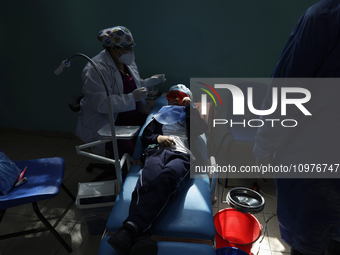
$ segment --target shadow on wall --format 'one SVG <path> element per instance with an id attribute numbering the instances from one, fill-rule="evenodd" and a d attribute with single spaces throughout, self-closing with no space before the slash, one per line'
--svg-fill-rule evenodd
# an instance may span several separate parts
<path id="1" fill-rule="evenodd" d="M 135 51 L 137 64 L 142 79 L 158 73 L 166 73 L 167 82 L 158 87 L 162 93 L 174 84 L 180 83 L 189 84 L 191 77 L 269 77 L 292 28 L 297 22 L 303 11 L 312 4 L 309 0 L 277 2 L 264 0 L 245 3 L 241 1 L 222 1 L 198 2 L 193 0 L 169 4 L 164 1 L 133 1 L 128 5 L 122 2 L 100 0 L 95 2 L 71 1 L 62 0 L 55 2 L 24 2 L 19 5 L 12 1 L 4 3 L 2 9 L 6 10 L 1 17 L 6 21 L 0 45 L 2 54 L 1 65 L 3 92 L 0 96 L 1 108 L 3 112 L 0 126 L 40 130 L 75 132 L 76 116 L 67 108 L 68 100 L 81 91 L 80 72 L 87 62 L 78 59 L 72 63 L 72 68 L 59 77 L 54 75 L 53 71 L 62 61 L 74 53 L 80 52 L 92 57 L 103 49 L 96 37 L 99 30 L 116 25 L 124 25 L 131 30 L 137 44 Z"/>

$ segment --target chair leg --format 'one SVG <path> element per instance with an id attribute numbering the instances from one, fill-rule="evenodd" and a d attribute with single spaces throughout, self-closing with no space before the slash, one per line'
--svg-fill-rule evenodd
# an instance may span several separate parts
<path id="1" fill-rule="evenodd" d="M 0 240 L 9 239 L 7 238 L 12 238 L 20 236 L 27 235 L 35 233 L 43 232 L 49 230 L 45 227 L 41 228 L 32 229 L 24 231 L 16 232 L 8 234 L 0 235 Z M 5 208 L 4 210 L 0 210 L 0 224 L 5 214 L 6 210 Z"/>
<path id="2" fill-rule="evenodd" d="M 66 186 L 62 183 L 61 186 L 63 189 L 67 194 L 73 201 L 74 203 L 76 200 L 76 199 Z"/>
<path id="3" fill-rule="evenodd" d="M 60 235 L 54 228 L 41 213 L 38 207 L 37 202 L 32 202 L 33 208 L 37 216 L 44 224 L 50 231 L 58 240 L 64 247 L 70 254 L 73 250 L 72 249 L 65 241 Z"/>

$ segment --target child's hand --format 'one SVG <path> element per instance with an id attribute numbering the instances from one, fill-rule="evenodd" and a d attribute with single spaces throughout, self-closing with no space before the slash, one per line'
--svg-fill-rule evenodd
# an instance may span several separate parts
<path id="1" fill-rule="evenodd" d="M 171 147 L 172 145 L 176 145 L 174 140 L 168 136 L 159 135 L 157 138 L 157 142 L 163 147 Z"/>
<path id="2" fill-rule="evenodd" d="M 190 97 L 184 97 L 181 104 L 184 106 L 187 106 L 191 104 L 191 100 Z"/>

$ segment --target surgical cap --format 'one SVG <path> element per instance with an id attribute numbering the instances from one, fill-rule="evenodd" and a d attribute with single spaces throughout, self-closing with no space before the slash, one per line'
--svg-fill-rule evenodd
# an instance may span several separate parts
<path id="1" fill-rule="evenodd" d="M 180 91 L 186 93 L 188 95 L 189 95 L 190 98 L 193 102 L 193 97 L 191 92 L 190 89 L 185 86 L 186 85 L 180 84 L 178 84 L 173 86 L 168 90 L 171 91 Z"/>
<path id="2" fill-rule="evenodd" d="M 185 106 L 170 105 L 168 106 L 164 106 L 160 109 L 158 113 L 154 114 L 153 116 L 159 123 L 164 124 L 172 124 L 176 122 L 180 121 L 186 118 Z M 193 103 L 192 94 L 189 88 L 182 84 L 178 84 L 173 86 L 168 90 L 171 91 L 180 91 L 188 95 L 190 98 L 192 102 L 192 106 L 195 107 Z"/>
<path id="3" fill-rule="evenodd" d="M 98 35 L 98 39 L 102 42 L 103 42 L 103 45 L 109 47 L 113 46 L 117 46 L 127 48 L 133 48 L 135 45 L 133 37 L 131 33 L 126 27 L 121 26 L 117 26 L 115 27 L 109 28 L 99 31 Z M 133 45 L 128 47 L 125 45 L 131 45 L 131 44 Z"/>

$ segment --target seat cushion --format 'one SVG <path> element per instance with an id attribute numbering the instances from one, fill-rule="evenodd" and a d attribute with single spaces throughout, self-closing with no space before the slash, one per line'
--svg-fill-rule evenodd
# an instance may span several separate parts
<path id="1" fill-rule="evenodd" d="M 27 182 L 20 186 L 13 188 L 8 194 L 4 195 L 0 195 L 0 210 L 24 204 L 51 198 L 57 195 L 58 193 L 63 179 L 65 162 L 63 158 L 57 157 L 52 158 L 46 158 L 23 161 L 13 161 L 19 169 L 23 169 L 27 166 L 25 177 L 27 177 Z"/>
<path id="2" fill-rule="evenodd" d="M 186 238 L 191 238 L 209 240 L 213 240 L 215 233 L 212 210 L 210 192 L 210 185 L 209 180 L 206 176 L 205 178 L 191 178 L 188 183 L 181 192 L 176 194 L 166 207 L 159 217 L 155 222 L 154 235 L 161 236 L 168 236 Z M 122 226 L 123 222 L 128 216 L 130 201 L 131 203 L 131 195 L 134 189 L 142 168 L 142 165 L 133 165 L 130 169 L 123 186 L 117 198 L 114 206 L 107 223 L 106 228 L 109 231 L 115 232 Z"/>
<path id="3" fill-rule="evenodd" d="M 162 242 L 157 242 L 158 244 L 158 255 L 166 255 L 183 254 L 192 255 L 190 254 L 201 255 L 215 255 L 215 251 L 213 247 L 208 245 L 202 244 L 191 243 L 173 242 L 168 242 L 160 241 Z M 108 236 L 101 241 L 99 250 L 98 255 L 118 255 L 118 254 L 107 242 Z"/>

